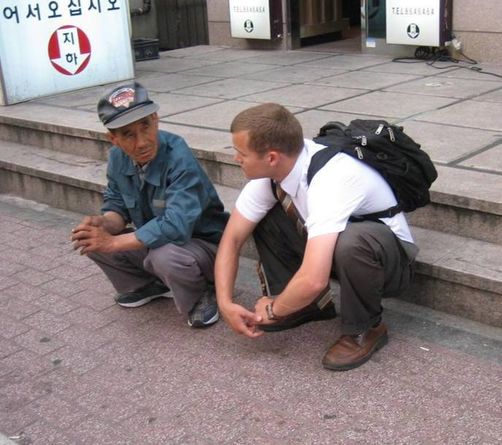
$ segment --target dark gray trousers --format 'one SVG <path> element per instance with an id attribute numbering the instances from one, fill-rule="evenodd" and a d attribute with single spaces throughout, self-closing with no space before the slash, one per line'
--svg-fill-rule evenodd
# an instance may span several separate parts
<path id="1" fill-rule="evenodd" d="M 213 244 L 197 239 L 193 239 L 181 246 L 168 244 L 155 249 L 141 249 L 108 254 L 100 253 L 93 253 L 87 254 L 103 271 L 119 294 L 136 290 L 159 279 L 171 289 L 176 307 L 180 313 L 186 315 L 201 298 L 208 285 L 214 283 L 214 264 L 217 246 Z"/>
<path id="2" fill-rule="evenodd" d="M 409 286 L 413 275 L 413 260 L 409 259 L 400 242 L 390 229 L 384 224 L 371 221 L 364 221 L 355 223 L 349 223 L 344 231 L 339 234 L 335 249 L 331 277 L 339 281 L 341 306 L 340 311 L 343 334 L 357 334 L 380 322 L 382 313 L 381 298 L 397 296 Z M 294 223 L 285 213 L 280 204 L 277 204 L 258 225 L 253 234 L 270 292 L 275 295 L 281 292 L 302 263 L 306 241 L 296 230 Z"/>

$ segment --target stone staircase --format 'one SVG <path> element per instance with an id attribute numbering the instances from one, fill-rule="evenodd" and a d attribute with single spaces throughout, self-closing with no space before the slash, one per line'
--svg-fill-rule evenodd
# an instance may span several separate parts
<path id="1" fill-rule="evenodd" d="M 421 249 L 418 259 L 416 280 L 412 288 L 402 299 L 493 326 L 502 327 L 502 211 L 500 175 L 446 167 L 438 164 L 439 178 L 432 188 L 432 204 L 409 215 L 417 243 Z M 21 106 L 0 110 L 0 193 L 12 194 L 60 208 L 86 214 L 98 212 L 101 204 L 101 193 L 105 185 L 106 156 L 108 144 L 104 132 L 89 115 L 89 122 L 82 118 L 82 113 L 69 111 L 59 122 L 45 113 L 42 105 L 32 104 L 29 112 Z M 193 150 L 215 184 L 227 208 L 231 209 L 244 179 L 239 168 L 233 161 L 233 153 L 222 148 L 212 149 L 199 148 L 207 144 L 192 144 Z M 187 127 L 177 129 L 170 125 L 169 129 L 186 137 Z M 246 254 L 253 256 L 253 248 L 249 247 Z"/>

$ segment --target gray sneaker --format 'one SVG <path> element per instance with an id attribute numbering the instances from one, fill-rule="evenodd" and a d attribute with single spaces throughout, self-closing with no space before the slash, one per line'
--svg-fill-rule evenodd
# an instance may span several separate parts
<path id="1" fill-rule="evenodd" d="M 219 318 L 218 306 L 217 306 L 214 286 L 209 286 L 199 301 L 188 315 L 188 326 L 195 328 L 205 328 L 217 322 Z"/>
<path id="2" fill-rule="evenodd" d="M 156 281 L 145 286 L 132 292 L 128 292 L 118 295 L 115 300 L 120 306 L 133 308 L 142 306 L 157 298 L 164 297 L 167 292 L 169 292 L 169 288 L 159 281 Z"/>

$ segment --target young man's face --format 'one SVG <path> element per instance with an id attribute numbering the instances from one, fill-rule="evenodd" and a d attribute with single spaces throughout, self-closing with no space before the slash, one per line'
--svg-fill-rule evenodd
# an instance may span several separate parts
<path id="1" fill-rule="evenodd" d="M 241 132 L 232 133 L 232 139 L 234 148 L 236 152 L 234 157 L 235 161 L 239 164 L 245 175 L 249 179 L 254 179 L 266 177 L 270 174 L 270 166 L 268 153 L 262 154 L 258 153 L 249 147 L 249 136 L 248 131 L 239 131 Z"/>
<path id="2" fill-rule="evenodd" d="M 108 136 L 111 143 L 119 147 L 133 160 L 142 165 L 154 159 L 158 151 L 158 115 L 155 113 L 133 123 L 109 132 Z"/>

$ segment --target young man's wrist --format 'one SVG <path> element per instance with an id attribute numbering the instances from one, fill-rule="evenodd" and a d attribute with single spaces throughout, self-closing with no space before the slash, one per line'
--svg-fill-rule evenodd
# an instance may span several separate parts
<path id="1" fill-rule="evenodd" d="M 266 315 L 268 320 L 271 320 L 278 321 L 283 319 L 287 316 L 282 316 L 275 313 L 274 308 L 274 301 L 272 301 L 265 306 Z"/>

